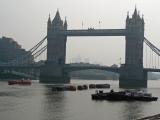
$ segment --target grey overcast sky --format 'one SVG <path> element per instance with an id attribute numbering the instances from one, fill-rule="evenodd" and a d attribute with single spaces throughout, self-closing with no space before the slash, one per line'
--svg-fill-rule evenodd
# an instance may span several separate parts
<path id="1" fill-rule="evenodd" d="M 58 8 L 62 19 L 66 18 L 67 16 L 68 26 L 69 29 L 75 29 L 82 28 L 82 20 L 84 25 L 83 29 L 84 28 L 92 27 L 97 28 L 124 28 L 126 16 L 128 11 L 132 14 L 136 5 L 141 15 L 144 14 L 145 24 L 145 36 L 153 43 L 160 48 L 160 38 L 159 34 L 160 22 L 160 0 L 0 0 L 0 35 L 3 36 L 11 37 L 17 41 L 24 48 L 28 50 L 30 48 L 43 38 L 46 34 L 46 26 L 49 13 L 51 14 L 52 20 Z M 116 63 L 117 65 L 120 61 L 120 58 L 122 58 L 122 62 L 124 62 L 125 49 L 125 41 L 124 37 L 69 37 L 67 44 L 67 62 L 70 62 L 72 58 L 75 58 L 79 56 L 83 59 L 87 58 L 93 63 L 100 63 L 104 64 L 109 65 Z M 101 24 L 98 22 L 101 21 Z"/>

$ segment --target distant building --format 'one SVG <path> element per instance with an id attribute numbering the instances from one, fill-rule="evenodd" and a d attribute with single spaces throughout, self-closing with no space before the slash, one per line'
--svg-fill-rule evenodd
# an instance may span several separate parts
<path id="1" fill-rule="evenodd" d="M 0 37 L 0 62 L 6 62 L 17 58 L 24 55 L 29 54 L 30 54 L 30 55 L 32 58 L 31 54 L 32 53 L 30 53 L 21 47 L 21 45 L 19 45 L 16 41 L 11 38 L 6 37 L 2 37 L 1 39 Z"/>

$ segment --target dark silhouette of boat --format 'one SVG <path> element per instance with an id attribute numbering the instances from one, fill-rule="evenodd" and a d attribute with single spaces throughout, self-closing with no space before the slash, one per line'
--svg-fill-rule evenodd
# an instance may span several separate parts
<path id="1" fill-rule="evenodd" d="M 104 93 L 101 89 L 100 91 L 96 91 L 96 93 L 91 95 L 93 100 L 103 100 L 118 101 L 157 101 L 158 97 L 151 97 L 153 96 L 149 93 L 145 93 L 144 91 L 137 90 L 139 91 L 135 90 L 128 90 L 116 92 L 113 90 L 112 90 L 109 92 Z"/>
<path id="2" fill-rule="evenodd" d="M 110 84 L 89 84 L 89 88 L 91 89 L 95 89 L 96 88 L 101 89 L 110 88 Z"/>
<path id="3" fill-rule="evenodd" d="M 52 91 L 76 91 L 76 86 L 74 85 L 55 85 L 52 87 Z"/>

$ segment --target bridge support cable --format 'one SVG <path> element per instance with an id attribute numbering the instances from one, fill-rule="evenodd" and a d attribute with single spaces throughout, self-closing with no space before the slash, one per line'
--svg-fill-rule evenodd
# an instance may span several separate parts
<path id="1" fill-rule="evenodd" d="M 155 53 L 160 56 L 160 49 L 159 49 L 154 45 L 145 38 L 144 37 L 144 41 Z"/>
<path id="2" fill-rule="evenodd" d="M 47 48 L 47 45 L 43 47 L 35 53 L 33 54 L 34 58 L 35 59 L 41 55 Z"/>
<path id="3" fill-rule="evenodd" d="M 40 55 L 44 52 L 45 52 L 46 48 L 47 50 L 47 46 L 48 45 L 44 46 L 39 50 L 35 52 L 32 56 L 32 60 L 31 58 L 26 59 L 28 60 L 23 61 L 24 64 L 33 64 Z M 33 60 L 34 58 L 34 62 Z"/>
<path id="4" fill-rule="evenodd" d="M 159 56 L 158 58 L 158 69 L 159 67 Z"/>
<path id="5" fill-rule="evenodd" d="M 145 47 L 145 58 L 144 56 L 145 60 L 145 63 L 146 67 L 145 65 L 146 69 L 148 67 L 148 63 L 147 58 L 148 58 L 147 54 L 148 56 L 147 45 L 145 45 L 144 49 Z"/>
<path id="6" fill-rule="evenodd" d="M 149 53 L 149 69 L 152 65 L 152 61 L 150 60 L 152 60 L 151 56 L 151 52 L 152 50 L 150 48 Z"/>
<path id="7" fill-rule="evenodd" d="M 32 53 L 40 47 L 38 46 L 41 46 L 47 37 L 46 35 L 41 41 L 28 51 L 32 52 L 30 53 Z"/>
<path id="8" fill-rule="evenodd" d="M 149 63 L 149 67 L 147 64 L 146 67 L 152 68 L 156 68 L 154 69 L 159 68 L 159 61 L 160 53 L 160 49 L 158 48 L 154 45 L 148 40 L 145 38 L 144 39 L 144 43 L 146 43 L 146 44 L 150 49 L 150 54 Z M 146 49 L 146 56 L 148 54 Z M 144 61 L 147 62 L 147 61 L 148 60 Z"/>

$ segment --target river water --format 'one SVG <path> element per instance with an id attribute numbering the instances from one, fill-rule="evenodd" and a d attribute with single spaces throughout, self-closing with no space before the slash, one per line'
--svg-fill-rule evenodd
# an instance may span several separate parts
<path id="1" fill-rule="evenodd" d="M 31 86 L 24 86 L 14 85 L 10 86 L 5 82 L 0 82 L 0 120 L 133 120 L 149 115 L 160 113 L 160 99 L 155 102 L 124 102 L 126 101 L 121 102 L 99 101 L 95 101 L 91 100 L 91 94 L 96 92 L 93 90 L 88 90 L 80 91 L 72 92 L 74 91 L 56 92 L 51 92 L 51 85 L 44 84 L 40 84 L 38 81 L 34 81 Z M 112 88 L 116 91 L 119 91 L 118 81 L 108 81 L 100 80 L 102 81 L 88 80 L 90 81 L 84 80 L 72 80 L 71 83 L 76 84 L 102 83 L 107 83 L 111 84 L 111 90 Z M 160 98 L 160 80 L 156 81 L 152 80 L 153 81 L 148 81 L 148 86 L 147 91 Z M 110 91 L 110 89 L 107 89 L 103 91 Z"/>

